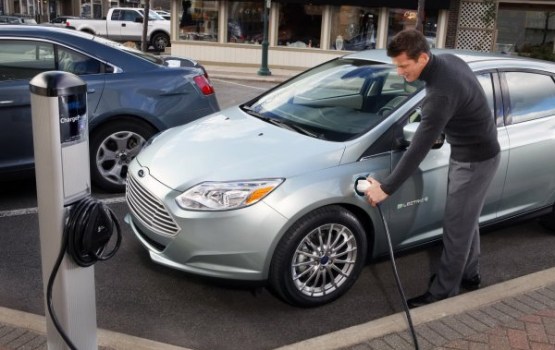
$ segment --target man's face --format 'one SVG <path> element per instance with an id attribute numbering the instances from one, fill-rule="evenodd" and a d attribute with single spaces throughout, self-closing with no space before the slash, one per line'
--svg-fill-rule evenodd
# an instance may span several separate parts
<path id="1" fill-rule="evenodd" d="M 413 82 L 417 80 L 429 60 L 429 56 L 425 53 L 420 54 L 420 56 L 416 60 L 409 58 L 404 52 L 399 55 L 392 58 L 393 63 L 397 68 L 397 73 L 401 76 L 408 82 Z"/>

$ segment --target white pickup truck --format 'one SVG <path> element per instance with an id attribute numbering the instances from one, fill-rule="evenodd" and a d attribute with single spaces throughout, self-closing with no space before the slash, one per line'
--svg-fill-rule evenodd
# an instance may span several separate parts
<path id="1" fill-rule="evenodd" d="M 115 7 L 109 9 L 107 14 L 106 19 L 98 19 L 76 18 L 67 19 L 65 23 L 66 27 L 104 37 L 117 41 L 125 42 L 130 41 L 140 44 L 142 39 L 144 15 L 144 10 L 140 8 L 133 8 Z M 158 51 L 164 51 L 165 47 L 170 46 L 170 22 L 154 12 L 150 11 L 148 22 L 147 37 L 148 43 Z"/>

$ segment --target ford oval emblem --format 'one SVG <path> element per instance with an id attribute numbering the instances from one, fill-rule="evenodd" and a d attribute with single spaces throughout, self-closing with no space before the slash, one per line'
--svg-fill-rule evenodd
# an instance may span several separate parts
<path id="1" fill-rule="evenodd" d="M 142 178 L 143 176 L 144 178 L 145 174 L 144 169 L 143 171 L 142 169 L 138 171 L 138 176 Z"/>

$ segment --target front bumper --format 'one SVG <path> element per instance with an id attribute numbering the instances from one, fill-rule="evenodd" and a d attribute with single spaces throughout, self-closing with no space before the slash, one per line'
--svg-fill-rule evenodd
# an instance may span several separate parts
<path id="1" fill-rule="evenodd" d="M 166 214 L 174 220 L 177 231 L 161 231 L 133 207 L 130 203 L 130 189 L 126 194 L 129 212 L 125 219 L 138 239 L 148 250 L 153 261 L 172 268 L 206 276 L 229 279 L 254 281 L 267 279 L 272 252 L 288 220 L 263 202 L 241 209 L 215 212 L 187 211 L 176 206 L 174 198 L 181 193 L 170 189 L 148 175 L 141 178 L 133 177 L 134 186 L 140 186 L 140 193 L 149 195 L 158 199 Z M 137 173 L 130 169 L 129 174 Z"/>

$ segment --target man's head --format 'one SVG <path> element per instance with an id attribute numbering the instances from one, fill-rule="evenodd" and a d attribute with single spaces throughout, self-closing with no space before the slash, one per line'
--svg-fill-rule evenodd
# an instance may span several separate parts
<path id="1" fill-rule="evenodd" d="M 393 64 L 397 65 L 397 73 L 401 76 L 408 82 L 412 82 L 418 79 L 422 71 L 428 62 L 431 55 L 429 45 L 423 34 L 416 30 L 410 29 L 408 30 L 403 30 L 393 37 L 387 48 L 387 55 L 392 58 Z"/>

